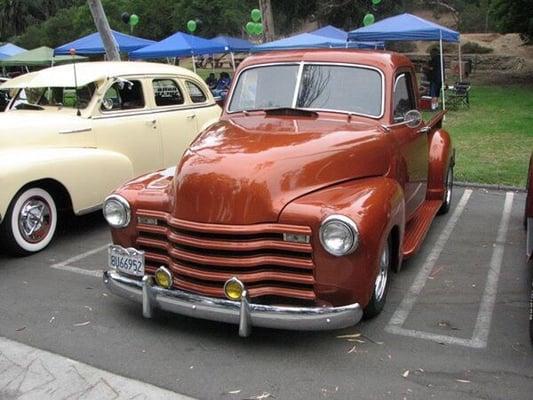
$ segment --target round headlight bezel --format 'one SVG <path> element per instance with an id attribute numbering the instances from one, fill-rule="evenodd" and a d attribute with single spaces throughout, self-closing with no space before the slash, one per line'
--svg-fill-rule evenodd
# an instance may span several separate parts
<path id="1" fill-rule="evenodd" d="M 320 242 L 322 246 L 329 254 L 340 257 L 348 255 L 352 253 L 357 249 L 359 242 L 359 231 L 356 223 L 350 218 L 343 215 L 339 215 L 335 214 L 329 216 L 323 220 L 320 227 L 319 236 Z M 346 250 L 342 251 L 337 251 L 328 246 L 324 235 L 326 228 L 333 224 L 340 224 L 342 227 L 347 229 L 351 233 L 352 242 Z"/>
<path id="2" fill-rule="evenodd" d="M 131 208 L 127 200 L 123 197 L 119 195 L 114 194 L 107 197 L 104 201 L 102 210 L 107 223 L 113 228 L 119 229 L 127 227 L 131 221 Z M 121 206 L 125 214 L 124 217 L 125 217 L 123 222 L 119 224 L 115 224 L 109 221 L 106 211 L 106 205 L 110 202 L 114 202 Z"/>

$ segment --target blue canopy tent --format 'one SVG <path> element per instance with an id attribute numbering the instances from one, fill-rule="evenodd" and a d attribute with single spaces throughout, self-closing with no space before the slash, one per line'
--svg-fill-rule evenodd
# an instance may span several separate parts
<path id="1" fill-rule="evenodd" d="M 311 32 L 310 33 L 314 35 L 346 41 L 348 37 L 348 33 L 347 32 L 343 30 L 330 25 L 326 25 L 328 26 L 323 27 Z"/>
<path id="2" fill-rule="evenodd" d="M 320 48 L 364 48 L 371 49 L 384 47 L 384 42 L 347 42 L 346 39 L 337 39 L 329 37 L 317 35 L 313 33 L 303 33 L 294 36 L 258 45 L 252 48 L 252 52 L 256 52 L 282 50 L 305 49 Z"/>
<path id="3" fill-rule="evenodd" d="M 224 46 L 226 51 L 230 53 L 233 69 L 235 72 L 235 60 L 234 53 L 245 53 L 249 52 L 254 45 L 247 40 L 221 35 L 211 39 L 211 41 Z"/>
<path id="4" fill-rule="evenodd" d="M 281 50 L 319 48 L 346 47 L 346 40 L 336 39 L 316 35 L 309 33 L 302 33 L 286 38 L 258 45 L 252 48 L 252 52 L 257 52 Z"/>
<path id="5" fill-rule="evenodd" d="M 68 55 L 71 49 L 76 49 L 76 54 L 83 55 L 88 55 L 105 54 L 106 52 L 99 32 L 94 33 L 58 47 L 54 51 L 54 55 Z M 120 52 L 127 53 L 150 45 L 155 43 L 155 41 L 144 39 L 114 31 L 112 33 Z"/>
<path id="6" fill-rule="evenodd" d="M 3 55 L 11 56 L 19 54 L 23 52 L 28 51 L 27 50 L 18 46 L 14 45 L 10 43 L 3 44 L 5 45 L 0 46 L 0 53 L 5 54 Z"/>
<path id="7" fill-rule="evenodd" d="M 129 53 L 130 59 L 145 59 L 171 57 L 181 57 L 185 56 L 193 58 L 193 67 L 196 73 L 196 67 L 194 57 L 196 55 L 222 53 L 226 52 L 225 46 L 210 40 L 191 35 L 182 32 L 178 32 L 161 41 L 141 49 Z"/>
<path id="8" fill-rule="evenodd" d="M 6 58 L 10 57 L 10 56 L 4 53 L 0 53 L 0 60 L 6 59 Z"/>
<path id="9" fill-rule="evenodd" d="M 450 29 L 411 14 L 406 13 L 396 16 L 387 18 L 365 27 L 349 32 L 347 39 L 357 41 L 373 41 L 377 40 L 386 41 L 439 41 L 440 47 L 442 89 L 443 103 L 443 109 L 445 109 L 444 86 L 444 72 L 443 51 L 442 42 L 455 42 L 459 43 L 459 68 L 460 78 L 462 81 L 462 72 L 460 44 L 460 34 Z"/>

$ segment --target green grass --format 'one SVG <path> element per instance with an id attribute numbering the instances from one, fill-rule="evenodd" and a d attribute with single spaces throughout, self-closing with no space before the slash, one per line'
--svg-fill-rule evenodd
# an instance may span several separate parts
<path id="1" fill-rule="evenodd" d="M 470 109 L 462 108 L 448 112 L 446 116 L 445 127 L 450 133 L 456 149 L 456 160 L 455 179 L 459 181 L 519 186 L 524 187 L 526 183 L 529 157 L 533 149 L 533 86 L 472 86 L 470 100 L 471 105 Z"/>

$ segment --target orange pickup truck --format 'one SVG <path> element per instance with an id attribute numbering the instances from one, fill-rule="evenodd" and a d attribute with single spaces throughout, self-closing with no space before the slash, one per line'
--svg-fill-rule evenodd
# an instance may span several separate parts
<path id="1" fill-rule="evenodd" d="M 413 64 L 404 56 L 396 53 L 348 50 L 315 50 L 271 53 L 247 58 L 237 71 L 220 120 L 201 133 L 190 146 L 177 166 L 138 178 L 117 189 L 104 203 L 104 214 L 112 229 L 113 244 L 109 248 L 109 270 L 104 273 L 104 282 L 111 292 L 141 303 L 144 316 L 151 317 L 155 309 L 239 325 L 239 335 L 248 336 L 253 326 L 283 329 L 310 330 L 338 329 L 356 324 L 362 317 L 374 317 L 383 309 L 391 280 L 391 271 L 400 271 L 402 260 L 414 254 L 420 246 L 436 214 L 449 211 L 453 184 L 454 152 L 449 135 L 442 127 L 443 112 L 425 123 L 418 109 L 418 90 Z"/>

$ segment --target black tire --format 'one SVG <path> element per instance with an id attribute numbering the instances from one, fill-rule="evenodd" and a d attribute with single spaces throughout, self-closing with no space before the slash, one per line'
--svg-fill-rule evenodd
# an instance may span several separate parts
<path id="1" fill-rule="evenodd" d="M 52 195 L 46 189 L 35 187 L 30 187 L 21 190 L 12 201 L 7 211 L 5 218 L 0 226 L 0 241 L 3 249 L 12 255 L 21 256 L 33 254 L 42 250 L 48 246 L 52 240 L 57 228 L 58 213 L 56 203 Z"/>
<path id="2" fill-rule="evenodd" d="M 440 215 L 446 214 L 450 209 L 451 204 L 452 200 L 453 190 L 454 175 L 453 171 L 453 167 L 451 164 L 447 172 L 446 176 L 445 185 L 445 190 L 443 202 L 438 212 L 439 216 Z"/>
<path id="3" fill-rule="evenodd" d="M 372 296 L 370 301 L 363 311 L 363 315 L 365 319 L 372 318 L 380 314 L 384 307 L 389 289 L 392 273 L 393 249 L 391 237 L 389 236 L 384 248 L 380 254 L 379 270 L 375 281 Z M 378 281 L 383 278 L 386 281 Z M 386 262 L 384 262 L 384 257 L 386 257 Z"/>

